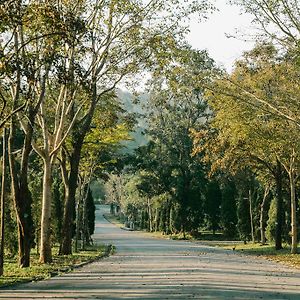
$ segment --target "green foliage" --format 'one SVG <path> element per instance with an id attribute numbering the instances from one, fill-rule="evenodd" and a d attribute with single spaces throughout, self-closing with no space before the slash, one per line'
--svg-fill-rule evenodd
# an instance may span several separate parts
<path id="1" fill-rule="evenodd" d="M 31 168 L 29 176 L 29 187 L 32 197 L 33 200 L 32 205 L 32 214 L 34 227 L 34 231 L 33 235 L 34 239 L 33 244 L 36 245 L 38 244 L 40 236 L 39 237 L 40 232 L 39 227 L 40 229 L 40 214 L 41 210 L 42 188 L 42 177 L 41 166 L 40 161 L 37 160 L 36 155 L 31 163 Z"/>
<path id="2" fill-rule="evenodd" d="M 221 190 L 217 181 L 213 180 L 207 183 L 204 203 L 205 223 L 205 227 L 206 225 L 207 229 L 211 230 L 215 233 L 216 230 L 219 229 L 220 215 L 220 211 L 222 199 L 222 195 Z"/>
<path id="3" fill-rule="evenodd" d="M 90 188 L 92 192 L 92 195 L 94 199 L 94 201 L 99 201 L 104 200 L 105 197 L 104 184 L 102 180 L 95 180 L 90 183 Z"/>
<path id="4" fill-rule="evenodd" d="M 53 228 L 53 236 L 55 243 L 58 243 L 61 239 L 62 220 L 63 216 L 63 205 L 64 193 L 64 189 L 61 178 L 59 172 L 59 170 L 56 170 L 57 173 L 55 175 L 53 181 L 52 189 L 53 199 L 53 211 L 52 209 L 53 220 L 52 224 Z"/>
<path id="5" fill-rule="evenodd" d="M 106 201 L 121 209 L 135 225 L 152 231 L 157 230 L 167 233 L 196 234 L 203 226 L 214 231 L 221 229 L 228 238 L 239 234 L 242 239 L 250 239 L 248 190 L 252 193 L 252 210 L 254 225 L 258 229 L 260 185 L 278 185 L 276 171 L 278 165 L 297 178 L 300 169 L 299 100 L 300 81 L 299 54 L 299 4 L 291 0 L 284 1 L 236 0 L 247 12 L 252 13 L 256 22 L 275 40 L 280 41 L 281 49 L 267 41 L 259 43 L 239 60 L 231 74 L 219 71 L 206 51 L 194 50 L 183 39 L 188 27 L 185 22 L 191 14 L 198 14 L 202 17 L 213 9 L 209 1 L 179 0 L 137 1 L 0 1 L 0 127 L 11 121 L 13 141 L 12 156 L 16 161 L 16 178 L 28 178 L 30 192 L 25 200 L 33 198 L 25 215 L 31 215 L 32 208 L 36 242 L 38 242 L 42 205 L 42 160 L 32 153 L 32 146 L 44 160 L 48 151 L 53 173 L 52 196 L 52 222 L 47 228 L 51 228 L 53 241 L 61 240 L 63 208 L 70 208 L 69 215 L 73 215 L 78 176 L 82 182 L 80 197 L 89 183 L 98 177 L 107 180 L 105 188 Z M 149 94 L 137 97 L 142 104 L 138 106 L 127 99 L 121 102 L 116 87 L 120 83 L 132 86 L 140 83 L 137 73 L 144 75 L 144 71 L 151 73 L 152 78 L 147 85 Z M 11 204 L 7 210 L 5 229 L 11 234 L 6 239 L 7 251 L 14 255 L 16 248 L 16 229 Z M 65 184 L 73 176 L 76 180 L 66 188 L 73 191 L 74 196 L 66 207 L 62 180 L 56 158 L 62 146 L 60 163 L 65 172 Z M 282 210 L 285 217 L 285 240 L 289 241 L 288 229 L 292 213 L 288 207 L 287 176 L 283 176 L 285 203 Z M 272 202 L 268 218 L 267 234 L 270 241 L 274 238 L 277 223 L 275 201 Z M 129 160 L 120 154 L 125 141 L 130 141 L 137 136 L 136 144 L 141 144 Z M 92 194 L 88 190 L 87 215 L 89 230 L 93 233 L 95 208 Z M 93 188 L 94 199 L 104 198 L 104 188 Z M 74 153 L 78 155 L 78 165 L 73 164 Z M 74 220 L 66 220 L 65 224 L 69 229 Z M 26 164 L 21 166 L 29 158 L 29 176 Z M 240 173 L 246 176 L 245 180 L 239 179 Z M 16 110 L 23 112 L 16 118 Z M 216 174 L 216 180 L 211 179 L 211 174 Z M 273 25 L 280 31 L 273 32 Z M 28 147 L 24 154 L 25 142 Z"/>
<path id="6" fill-rule="evenodd" d="M 4 220 L 5 228 L 4 227 L 5 235 L 5 244 L 4 246 L 6 254 L 9 257 L 13 257 L 17 254 L 18 250 L 17 227 L 16 229 L 15 222 L 15 217 L 14 208 L 11 199 L 6 199 L 10 201 L 9 202 L 7 201 L 5 209 L 5 222 Z"/>
<path id="7" fill-rule="evenodd" d="M 299 54 L 299 36 L 300 30 L 297 22 L 300 16 L 300 6 L 298 1 L 290 0 L 277 0 L 273 1 L 255 0 L 232 0 L 232 2 L 239 5 L 248 13 L 252 15 L 254 23 L 263 31 L 258 37 L 259 40 L 274 40 L 280 43 L 285 48 L 296 50 L 294 53 Z"/>
<path id="8" fill-rule="evenodd" d="M 221 216 L 220 224 L 225 236 L 230 237 L 235 237 L 237 228 L 236 227 L 237 223 L 236 206 L 236 190 L 233 182 L 227 182 L 222 188 Z"/>
<path id="9" fill-rule="evenodd" d="M 87 218 L 89 233 L 91 236 L 94 232 L 95 228 L 95 215 L 96 207 L 95 205 L 93 196 L 91 191 L 89 188 L 86 203 L 87 214 Z"/>
<path id="10" fill-rule="evenodd" d="M 250 215 L 250 211 L 249 198 L 244 196 L 243 194 L 240 194 L 237 200 L 237 214 L 238 220 L 237 227 L 239 234 L 240 239 L 245 241 L 249 241 L 251 238 L 251 232 Z"/>
<path id="11" fill-rule="evenodd" d="M 272 199 L 269 210 L 268 214 L 268 218 L 266 230 L 266 236 L 268 240 L 272 242 L 275 240 L 276 224 L 276 203 L 275 199 Z"/>

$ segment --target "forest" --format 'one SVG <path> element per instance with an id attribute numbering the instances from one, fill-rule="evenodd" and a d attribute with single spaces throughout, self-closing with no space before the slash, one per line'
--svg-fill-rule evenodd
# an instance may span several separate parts
<path id="1" fill-rule="evenodd" d="M 1 179 L 0 276 L 7 257 L 14 257 L 20 268 L 30 267 L 32 249 L 37 249 L 40 264 L 52 263 L 54 245 L 58 246 L 58 255 L 70 255 L 91 244 L 94 230 L 95 206 L 100 200 L 111 205 L 111 213 L 119 216 L 127 225 L 137 229 L 196 238 L 208 231 L 214 238 L 235 239 L 246 242 L 271 243 L 278 251 L 287 243 L 292 254 L 297 254 L 300 224 L 299 178 L 300 172 L 300 5 L 297 0 L 238 0 L 230 1 L 252 16 L 257 30 L 254 37 L 256 45 L 236 61 L 233 70 L 229 72 L 215 63 L 206 50 L 192 48 L 186 40 L 190 16 L 203 20 L 216 8 L 209 1 L 151 0 L 0 0 L 0 133 Z M 130 100 L 124 100 L 124 89 L 130 91 Z M 97 184 L 102 189 L 100 197 L 95 191 Z"/>

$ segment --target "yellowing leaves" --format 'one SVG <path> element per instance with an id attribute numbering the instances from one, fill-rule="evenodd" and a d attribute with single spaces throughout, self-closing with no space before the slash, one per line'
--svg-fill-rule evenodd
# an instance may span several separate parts
<path id="1" fill-rule="evenodd" d="M 214 113 L 214 117 L 211 122 L 211 128 L 205 135 L 194 133 L 195 139 L 195 152 L 205 151 L 205 158 L 212 163 L 213 172 L 219 168 L 232 170 L 246 166 L 250 167 L 260 162 L 272 164 L 278 159 L 282 161 L 290 157 L 292 149 L 299 149 L 300 140 L 299 129 L 299 99 L 300 83 L 299 70 L 292 61 L 277 58 L 274 51 L 262 48 L 254 49 L 244 57 L 230 76 L 223 76 L 215 81 L 210 93 L 205 94 Z"/>

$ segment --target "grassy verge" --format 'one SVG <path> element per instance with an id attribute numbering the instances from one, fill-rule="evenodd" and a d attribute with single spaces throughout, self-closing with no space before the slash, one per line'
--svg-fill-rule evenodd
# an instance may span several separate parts
<path id="1" fill-rule="evenodd" d="M 111 214 L 104 214 L 104 216 L 106 220 L 120 228 L 124 227 L 124 225 L 121 221 L 119 217 Z"/>
<path id="2" fill-rule="evenodd" d="M 259 243 L 253 244 L 254 243 L 242 244 L 244 243 L 238 244 L 225 244 L 221 243 L 217 246 L 232 250 L 249 255 L 260 256 L 270 260 L 282 263 L 300 269 L 300 254 L 290 254 L 290 248 L 287 246 L 280 250 L 275 250 L 274 245 L 260 245 Z"/>
<path id="3" fill-rule="evenodd" d="M 113 252 L 113 248 L 111 245 L 107 246 L 101 245 L 103 246 L 94 246 L 87 248 L 85 251 L 81 251 L 72 255 L 60 256 L 56 254 L 58 252 L 58 248 L 53 248 L 53 262 L 50 264 L 40 264 L 38 261 L 39 257 L 37 252 L 34 249 L 31 254 L 31 266 L 28 268 L 19 268 L 17 264 L 16 258 L 6 259 L 4 265 L 4 275 L 0 277 L 0 287 L 8 286 L 13 284 L 32 281 L 45 279 L 66 272 L 73 270 L 75 268 L 96 260 L 100 258 L 108 256 L 109 254 Z"/>

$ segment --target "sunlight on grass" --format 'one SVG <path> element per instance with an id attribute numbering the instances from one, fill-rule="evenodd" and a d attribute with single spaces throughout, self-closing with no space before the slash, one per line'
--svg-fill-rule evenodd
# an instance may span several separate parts
<path id="1" fill-rule="evenodd" d="M 275 250 L 274 245 L 270 244 L 266 245 L 262 245 L 258 243 L 252 244 L 254 243 L 248 243 L 246 244 L 242 243 L 240 244 L 232 244 L 228 245 L 220 244 L 221 247 L 250 255 L 261 256 L 267 259 L 278 262 L 283 263 L 290 266 L 295 267 L 300 269 L 300 254 L 290 254 L 290 247 L 286 244 L 283 249 L 279 250 Z"/>
<path id="2" fill-rule="evenodd" d="M 5 259 L 4 268 L 4 276 L 0 276 L 0 287 L 16 283 L 45 279 L 61 273 L 69 271 L 77 265 L 94 260 L 107 255 L 108 246 L 100 245 L 102 246 L 94 246 L 88 247 L 85 251 L 81 251 L 72 255 L 65 255 L 61 256 L 57 255 L 58 251 L 57 247 L 53 248 L 53 262 L 50 264 L 40 264 L 38 260 L 39 258 L 36 249 L 33 249 L 31 255 L 31 266 L 28 268 L 19 268 L 17 262 L 17 258 L 11 259 L 12 258 Z"/>

